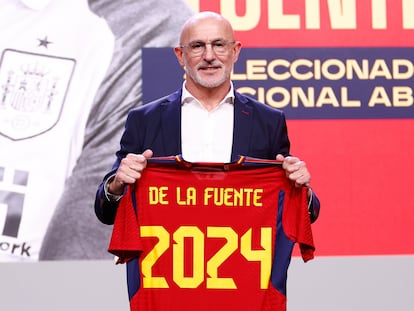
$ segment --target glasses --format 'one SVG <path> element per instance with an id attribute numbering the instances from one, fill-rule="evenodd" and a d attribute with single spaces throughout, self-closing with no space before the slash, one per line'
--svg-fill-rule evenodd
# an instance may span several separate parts
<path id="1" fill-rule="evenodd" d="M 184 48 L 186 48 L 192 55 L 197 56 L 204 54 L 206 50 L 206 45 L 210 45 L 214 52 L 218 55 L 223 55 L 227 53 L 229 49 L 229 47 L 235 43 L 234 41 L 222 40 L 218 40 L 211 42 L 207 43 L 202 41 L 197 41 L 191 42 L 187 45 L 183 45 L 179 47 Z"/>

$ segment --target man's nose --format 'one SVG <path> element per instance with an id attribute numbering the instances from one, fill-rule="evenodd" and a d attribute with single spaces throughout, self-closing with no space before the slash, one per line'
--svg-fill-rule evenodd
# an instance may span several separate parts
<path id="1" fill-rule="evenodd" d="M 216 56 L 215 52 L 213 48 L 213 45 L 210 43 L 206 43 L 205 47 L 204 56 L 205 59 L 214 59 Z"/>

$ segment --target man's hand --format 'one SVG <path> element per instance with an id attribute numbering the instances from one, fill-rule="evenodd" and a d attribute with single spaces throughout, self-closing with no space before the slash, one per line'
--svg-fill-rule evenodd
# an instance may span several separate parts
<path id="1" fill-rule="evenodd" d="M 108 188 L 109 192 L 113 194 L 123 194 L 125 184 L 132 184 L 141 177 L 142 172 L 145 168 L 147 164 L 147 159 L 152 158 L 153 154 L 152 150 L 148 149 L 141 154 L 137 154 L 129 153 L 126 157 L 122 159 L 119 167 L 113 180 L 109 183 Z"/>
<path id="2" fill-rule="evenodd" d="M 305 162 L 296 157 L 289 156 L 285 157 L 279 153 L 276 157 L 276 160 L 283 161 L 283 168 L 286 172 L 286 176 L 291 180 L 295 182 L 295 185 L 299 187 L 301 186 L 310 187 L 311 176 L 308 170 Z"/>

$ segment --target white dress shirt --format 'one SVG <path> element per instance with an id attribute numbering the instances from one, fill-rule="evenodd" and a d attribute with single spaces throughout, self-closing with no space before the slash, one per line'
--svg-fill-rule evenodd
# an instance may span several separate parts
<path id="1" fill-rule="evenodd" d="M 233 141 L 234 103 L 234 92 L 232 84 L 230 90 L 223 100 L 210 112 L 185 88 L 185 81 L 183 85 L 182 102 L 181 132 L 182 138 L 182 155 L 185 160 L 191 162 L 220 162 L 227 163 L 231 161 L 231 156 Z"/>

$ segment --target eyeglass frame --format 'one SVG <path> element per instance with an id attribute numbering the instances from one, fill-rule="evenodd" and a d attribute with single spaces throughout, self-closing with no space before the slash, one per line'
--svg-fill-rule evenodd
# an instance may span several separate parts
<path id="1" fill-rule="evenodd" d="M 230 45 L 233 45 L 237 42 L 224 39 L 217 39 L 212 41 L 206 42 L 199 40 L 197 40 L 190 42 L 186 45 L 180 45 L 181 50 L 182 49 L 187 48 L 191 54 L 195 56 L 199 56 L 204 54 L 205 53 L 207 49 L 207 45 L 210 45 L 215 54 L 220 55 L 224 55 L 229 51 L 227 50 Z M 217 43 L 222 43 L 224 49 L 223 52 L 217 52 L 215 49 L 215 45 L 213 45 Z M 192 44 L 199 44 L 200 46 L 200 52 L 194 51 L 193 50 L 194 46 L 193 48 Z"/>

